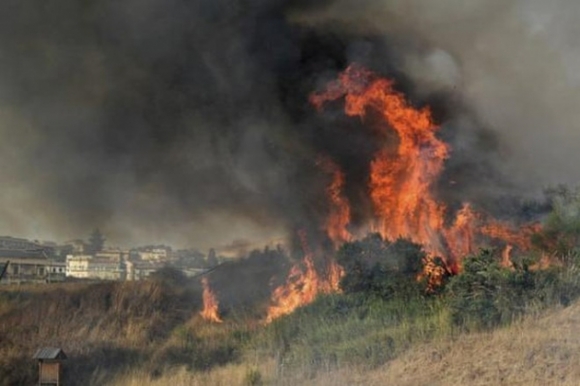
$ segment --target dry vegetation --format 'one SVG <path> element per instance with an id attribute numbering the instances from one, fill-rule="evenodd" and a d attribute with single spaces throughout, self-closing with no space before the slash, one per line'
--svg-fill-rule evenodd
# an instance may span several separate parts
<path id="1" fill-rule="evenodd" d="M 394 243 L 372 236 L 343 246 L 337 253 L 337 261 L 346 268 L 341 284 L 342 293 L 320 296 L 313 303 L 267 325 L 263 323 L 273 271 L 279 271 L 280 259 L 276 251 L 266 251 L 213 273 L 211 278 L 220 297 L 224 323 L 216 324 L 203 320 L 200 315 L 202 292 L 199 281 L 170 270 L 142 282 L 79 283 L 0 288 L 0 386 L 34 384 L 37 370 L 31 356 L 39 346 L 61 346 L 68 355 L 65 376 L 66 385 L 150 385 L 154 386 L 219 385 L 400 385 L 575 385 L 580 383 L 580 341 L 575 331 L 580 321 L 580 223 L 576 226 L 555 232 L 548 227 L 539 240 L 560 263 L 549 268 L 532 270 L 532 256 L 513 262 L 511 267 L 500 266 L 500 257 L 491 248 L 464 259 L 462 274 L 444 278 L 436 292 L 426 291 L 427 281 L 417 281 L 417 270 L 422 259 L 422 249 L 402 239 Z M 367 265 L 369 254 L 377 258 Z"/>
<path id="2" fill-rule="evenodd" d="M 105 384 L 118 371 L 134 363 L 147 363 L 153 356 L 163 353 L 159 346 L 168 339 L 174 328 L 188 320 L 199 305 L 194 299 L 198 298 L 198 289 L 194 287 L 186 289 L 159 281 L 148 281 L 136 283 L 65 284 L 52 286 L 27 286 L 3 289 L 0 294 L 0 384 L 34 384 L 36 368 L 30 358 L 37 347 L 48 346 L 62 347 L 69 355 L 67 379 L 75 384 Z M 157 361 L 163 363 L 163 357 Z"/>
<path id="3" fill-rule="evenodd" d="M 575 331 L 580 322 L 580 303 L 527 315 L 520 321 L 486 332 L 463 332 L 457 328 L 450 328 L 450 309 L 440 302 L 429 304 L 427 300 L 400 301 L 361 301 L 361 297 L 341 295 L 326 297 L 286 318 L 265 327 L 254 318 L 230 314 L 225 323 L 217 325 L 203 321 L 199 316 L 201 293 L 196 282 L 173 283 L 167 279 L 134 283 L 76 284 L 4 288 L 0 292 L 0 385 L 33 384 L 36 371 L 31 355 L 38 346 L 53 345 L 63 347 L 69 355 L 66 376 L 69 384 L 98 385 L 149 385 L 153 386 L 206 385 L 407 385 L 530 385 L 577 385 L 580 378 L 580 340 Z"/>
<path id="4" fill-rule="evenodd" d="M 330 371 L 320 370 L 314 378 L 310 372 L 295 372 L 291 376 L 279 377 L 273 360 L 262 363 L 250 360 L 240 364 L 230 365 L 207 372 L 191 373 L 182 368 L 174 369 L 162 377 L 152 380 L 144 371 L 135 371 L 120 376 L 114 384 L 119 386 L 124 385 L 179 386 L 184 385 L 251 385 L 252 373 L 259 372 L 262 384 L 283 385 L 295 385 L 299 384 L 321 386 L 350 385 L 398 385 L 402 386 L 475 385 L 527 385 L 531 386 L 558 385 L 578 385 L 580 378 L 580 338 L 577 331 L 580 324 L 580 304 L 576 303 L 569 308 L 552 310 L 540 315 L 532 315 L 508 327 L 485 333 L 462 334 L 452 339 L 439 339 L 414 347 L 399 357 L 378 368 L 370 370 L 357 365 Z"/>

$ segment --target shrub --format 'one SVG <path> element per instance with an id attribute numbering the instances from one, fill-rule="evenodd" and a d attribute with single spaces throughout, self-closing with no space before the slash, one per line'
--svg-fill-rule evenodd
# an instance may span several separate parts
<path id="1" fill-rule="evenodd" d="M 450 307 L 453 324 L 468 329 L 488 329 L 506 323 L 523 314 L 530 308 L 544 308 L 551 305 L 558 304 L 567 305 L 571 300 L 580 297 L 580 277 L 575 266 L 555 267 L 543 270 L 531 270 L 529 265 L 524 258 L 520 263 L 515 263 L 511 269 L 500 267 L 498 258 L 492 250 L 482 250 L 478 255 L 467 257 L 463 263 L 463 272 L 450 280 L 445 292 L 446 299 Z"/>
<path id="2" fill-rule="evenodd" d="M 372 234 L 361 240 L 344 244 L 337 253 L 337 260 L 345 269 L 346 273 L 341 282 L 341 287 L 345 293 L 363 292 L 384 299 L 390 299 L 396 297 L 408 298 L 418 296 L 422 293 L 422 283 L 418 283 L 416 279 L 422 268 L 422 261 L 425 255 L 421 247 L 409 241 L 401 239 L 391 242 L 384 240 L 377 234 Z"/>

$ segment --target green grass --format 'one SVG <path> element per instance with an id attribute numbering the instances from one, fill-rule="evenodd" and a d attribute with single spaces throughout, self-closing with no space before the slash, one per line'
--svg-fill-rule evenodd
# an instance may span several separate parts
<path id="1" fill-rule="evenodd" d="M 258 355 L 268 356 L 276 358 L 280 371 L 290 371 L 297 368 L 309 370 L 338 368 L 347 365 L 356 365 L 371 368 L 378 366 L 395 357 L 416 343 L 447 336 L 452 332 L 448 311 L 442 302 L 437 299 L 419 298 L 404 302 L 396 299 L 385 301 L 374 298 L 366 298 L 361 294 L 333 295 L 321 297 L 314 303 L 298 310 L 293 314 L 274 322 L 263 330 L 257 332 L 245 349 Z"/>

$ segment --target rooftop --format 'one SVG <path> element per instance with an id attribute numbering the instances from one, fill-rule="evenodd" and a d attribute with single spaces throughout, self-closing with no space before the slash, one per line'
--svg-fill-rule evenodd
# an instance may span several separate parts
<path id="1" fill-rule="evenodd" d="M 50 360 L 59 359 L 67 359 L 67 357 L 63 350 L 59 348 L 49 347 L 44 347 L 37 350 L 33 357 L 33 359 L 39 359 L 41 360 L 46 359 Z"/>

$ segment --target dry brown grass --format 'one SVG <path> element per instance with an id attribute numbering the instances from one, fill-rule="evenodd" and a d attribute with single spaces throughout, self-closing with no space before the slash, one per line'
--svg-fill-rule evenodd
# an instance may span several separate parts
<path id="1" fill-rule="evenodd" d="M 125 374 L 119 377 L 111 386 L 205 386 L 209 385 L 216 386 L 225 386 L 244 385 L 248 384 L 248 374 L 253 371 L 258 371 L 262 376 L 267 385 L 275 379 L 275 365 L 273 361 L 269 361 L 261 364 L 252 364 L 248 363 L 240 364 L 231 364 L 206 372 L 191 372 L 182 367 L 168 370 L 162 378 L 153 379 L 144 372 L 138 371 Z"/>
<path id="2" fill-rule="evenodd" d="M 265 385 L 278 385 L 282 386 L 299 385 L 326 386 L 355 385 L 375 386 L 384 385 L 412 386 L 475 385 L 524 385 L 529 386 L 560 385 L 580 385 L 580 302 L 568 308 L 554 310 L 539 316 L 529 316 L 524 320 L 505 328 L 486 333 L 460 335 L 451 341 L 440 340 L 416 347 L 385 365 L 372 371 L 351 367 L 329 372 L 319 371 L 315 378 L 311 373 L 296 371 L 290 377 L 278 378 L 274 361 L 262 363 L 249 359 L 240 364 L 230 365 L 201 373 L 193 373 L 180 369 L 172 369 L 159 379 L 151 380 L 145 372 L 133 372 L 118 378 L 114 385 L 140 385 L 163 386 L 198 385 L 247 385 L 248 369 L 258 369 Z"/>
<path id="3" fill-rule="evenodd" d="M 68 377 L 86 384 L 103 385 L 103 375 L 111 377 L 125 366 L 140 360 L 144 361 L 167 340 L 174 328 L 186 322 L 196 311 L 199 295 L 194 291 L 187 292 L 180 288 L 175 288 L 156 281 L 140 282 L 113 283 L 107 282 L 90 284 L 82 283 L 46 285 L 42 288 L 38 286 L 18 286 L 2 288 L 0 292 L 0 385 L 30 384 L 36 373 L 35 363 L 30 358 L 37 348 L 45 346 L 62 347 L 69 356 Z"/>
<path id="4" fill-rule="evenodd" d="M 404 386 L 481 385 L 525 385 L 529 386 L 560 385 L 580 385 L 580 379 L 580 302 L 566 309 L 554 311 L 539 317 L 530 316 L 523 321 L 506 328 L 487 333 L 463 335 L 452 341 L 441 341 L 417 347 L 379 369 L 368 373 L 363 376 L 352 371 L 342 371 L 338 374 L 325 374 L 311 384 L 318 386 L 335 385 L 395 385 Z"/>

